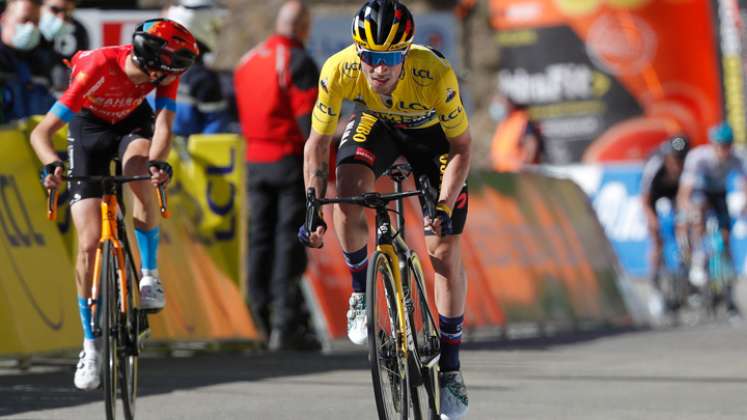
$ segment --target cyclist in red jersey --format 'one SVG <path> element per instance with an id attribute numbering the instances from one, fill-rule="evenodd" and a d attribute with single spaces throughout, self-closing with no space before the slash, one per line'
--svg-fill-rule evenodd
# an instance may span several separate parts
<path id="1" fill-rule="evenodd" d="M 111 159 L 120 158 L 124 175 L 152 174 L 151 183 L 157 185 L 169 182 L 173 169 L 164 161 L 169 153 L 175 109 L 175 99 L 180 75 L 192 65 L 198 52 L 197 44 L 191 33 L 178 23 L 167 19 L 153 19 L 141 23 L 133 34 L 132 44 L 78 52 L 73 58 L 70 86 L 31 133 L 31 143 L 43 165 L 42 182 L 46 188 L 57 188 L 61 184 L 64 165 L 52 147 L 52 135 L 68 122 L 68 152 L 70 164 L 68 174 L 72 176 L 108 175 Z M 79 306 L 84 335 L 83 347 L 75 376 L 75 386 L 81 389 L 98 388 L 100 366 L 99 345 L 91 330 L 89 304 L 94 258 L 100 234 L 100 201 L 102 194 L 100 184 L 75 181 L 67 185 L 71 196 L 71 214 L 78 236 L 78 249 L 75 272 Z M 145 182 L 129 183 L 134 196 L 133 214 L 137 243 L 141 258 L 142 278 L 140 284 L 141 308 L 158 310 L 164 307 L 165 300 L 158 274 L 156 259 L 159 235 L 158 210 L 153 188 Z M 155 114 L 143 97 L 156 89 Z"/>

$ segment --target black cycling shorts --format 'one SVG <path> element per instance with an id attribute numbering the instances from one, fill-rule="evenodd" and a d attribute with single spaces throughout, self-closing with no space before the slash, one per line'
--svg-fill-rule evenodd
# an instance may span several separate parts
<path id="1" fill-rule="evenodd" d="M 448 160 L 450 144 L 440 125 L 419 129 L 403 129 L 397 128 L 371 114 L 364 112 L 355 114 L 348 124 L 341 139 L 337 154 L 336 165 L 347 164 L 361 164 L 373 169 L 376 179 L 391 166 L 399 156 L 405 157 L 411 166 L 416 180 L 423 174 L 427 175 L 432 185 L 439 191 Z M 452 211 L 452 234 L 461 234 L 465 225 L 468 209 L 468 190 L 466 182 Z"/>
<path id="2" fill-rule="evenodd" d="M 93 115 L 90 111 L 84 109 L 73 117 L 69 124 L 67 144 L 70 165 L 68 176 L 110 175 L 110 162 L 117 157 L 121 159 L 130 143 L 137 139 L 151 139 L 153 135 L 154 115 L 149 105 L 145 101 L 123 120 L 113 124 L 102 120 Z M 103 194 L 100 184 L 80 181 L 68 182 L 71 204 L 86 198 L 100 198 Z"/>
<path id="3" fill-rule="evenodd" d="M 695 203 L 700 205 L 704 204 L 714 212 L 718 221 L 719 227 L 721 229 L 729 229 L 731 225 L 731 219 L 729 214 L 727 200 L 726 201 L 727 193 L 724 191 L 717 191 L 713 192 L 698 190 L 693 192 L 693 199 Z"/>

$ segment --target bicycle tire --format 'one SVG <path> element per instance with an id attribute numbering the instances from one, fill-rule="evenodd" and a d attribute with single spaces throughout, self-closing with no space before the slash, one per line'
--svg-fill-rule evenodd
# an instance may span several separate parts
<path id="1" fill-rule="evenodd" d="M 396 295 L 394 291 L 394 278 L 388 257 L 377 250 L 371 258 L 367 273 L 367 286 L 366 299 L 368 331 L 369 359 L 372 375 L 374 392 L 379 420 L 408 420 L 408 411 L 407 360 L 401 354 L 398 338 L 400 327 L 396 309 Z"/>
<path id="2" fill-rule="evenodd" d="M 118 374 L 118 332 L 119 314 L 116 296 L 117 282 L 115 256 L 111 242 L 107 241 L 103 245 L 101 256 L 100 286 L 98 311 L 101 320 L 103 340 L 102 357 L 106 415 L 107 420 L 116 420 L 116 409 Z"/>
<path id="3" fill-rule="evenodd" d="M 421 371 L 417 373 L 423 382 L 417 385 L 410 379 L 410 388 L 412 399 L 412 404 L 415 414 L 415 419 L 440 419 L 440 402 L 438 377 L 439 373 L 438 359 L 440 352 L 440 335 L 428 303 L 427 292 L 425 288 L 425 276 L 417 254 L 413 252 L 407 262 L 407 267 L 410 292 L 408 307 L 408 317 L 409 327 L 414 339 L 415 356 L 418 360 L 414 363 Z"/>
<path id="4" fill-rule="evenodd" d="M 121 318 L 122 331 L 123 347 L 120 351 L 119 371 L 120 390 L 125 420 L 134 420 L 138 387 L 139 371 L 139 321 L 137 311 L 135 307 L 134 291 L 138 287 L 135 269 L 128 249 L 125 253 L 125 263 L 128 284 L 127 293 L 123 294 L 127 302 L 127 312 Z M 126 239 L 122 244 L 127 247 Z"/>

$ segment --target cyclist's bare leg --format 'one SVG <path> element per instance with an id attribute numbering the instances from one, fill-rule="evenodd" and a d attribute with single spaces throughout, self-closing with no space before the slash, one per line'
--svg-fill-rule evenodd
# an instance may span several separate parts
<path id="1" fill-rule="evenodd" d="M 336 204 L 334 208 L 334 226 L 340 244 L 343 249 L 344 257 L 346 264 L 350 270 L 353 293 L 349 300 L 349 308 L 346 314 L 348 337 L 354 344 L 363 345 L 367 339 L 367 326 L 364 291 L 366 290 L 366 276 L 368 260 L 367 244 L 369 236 L 367 221 L 363 207 L 354 205 Z M 340 164 L 336 170 L 336 188 L 338 196 L 354 196 L 373 191 L 375 176 L 373 171 L 364 165 L 356 164 Z"/>
<path id="2" fill-rule="evenodd" d="M 690 204 L 693 212 L 690 219 L 691 245 L 692 251 L 693 251 L 702 246 L 702 243 L 705 231 L 705 218 L 708 207 L 706 202 L 701 203 L 697 202 Z"/>
<path id="3" fill-rule="evenodd" d="M 86 298 L 91 298 L 92 279 L 95 256 L 101 234 L 100 204 L 101 200 L 97 198 L 87 198 L 74 203 L 70 209 L 73 221 L 76 228 L 78 243 L 75 272 L 76 285 L 78 296 Z"/>
<path id="4" fill-rule="evenodd" d="M 460 235 L 434 236 L 425 236 L 429 255 L 435 272 L 435 296 L 436 304 L 439 314 L 449 317 L 460 316 L 464 314 L 467 286 L 466 277 L 461 257 L 460 244 Z"/>
<path id="5" fill-rule="evenodd" d="M 88 306 L 88 301 L 91 297 L 91 291 L 93 280 L 93 270 L 96 252 L 99 243 L 101 232 L 101 213 L 100 206 L 101 198 L 86 198 L 72 204 L 70 210 L 77 234 L 78 244 L 75 272 L 79 310 L 83 332 L 83 350 L 80 355 L 80 360 L 77 365 L 74 381 L 76 387 L 87 390 L 96 388 L 99 383 L 99 371 L 101 364 L 101 359 L 98 355 L 100 338 L 96 338 L 90 325 L 91 315 L 91 310 Z"/>
<path id="6" fill-rule="evenodd" d="M 649 237 L 652 238 L 652 247 L 649 255 L 650 269 L 650 278 L 654 287 L 659 288 L 659 270 L 663 262 L 662 257 L 663 241 L 660 232 L 656 229 L 649 228 Z"/>
<path id="7" fill-rule="evenodd" d="M 156 227 L 159 221 L 159 217 L 154 189 L 150 181 L 139 181 L 128 184 L 134 196 L 132 213 L 135 227 L 142 230 L 150 230 Z M 131 176 L 147 174 L 148 170 L 147 164 L 150 141 L 145 139 L 138 139 L 129 144 L 122 159 L 123 173 L 126 176 Z"/>
<path id="8" fill-rule="evenodd" d="M 369 236 L 368 226 L 363 207 L 357 205 L 337 204 L 334 207 L 334 224 L 338 239 L 344 252 L 351 252 L 361 249 L 367 244 Z M 366 166 L 358 164 L 340 164 L 336 170 L 336 188 L 338 196 L 353 196 L 373 191 L 375 178 L 373 171 Z"/>

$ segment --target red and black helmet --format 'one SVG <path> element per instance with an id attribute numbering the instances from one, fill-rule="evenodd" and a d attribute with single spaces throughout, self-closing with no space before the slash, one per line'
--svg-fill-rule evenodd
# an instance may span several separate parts
<path id="1" fill-rule="evenodd" d="M 171 73 L 180 73 L 186 71 L 194 62 L 199 50 L 194 36 L 182 25 L 172 20 L 162 18 L 146 20 L 138 26 L 133 34 L 132 42 L 135 61 L 143 70 L 159 70 Z"/>

